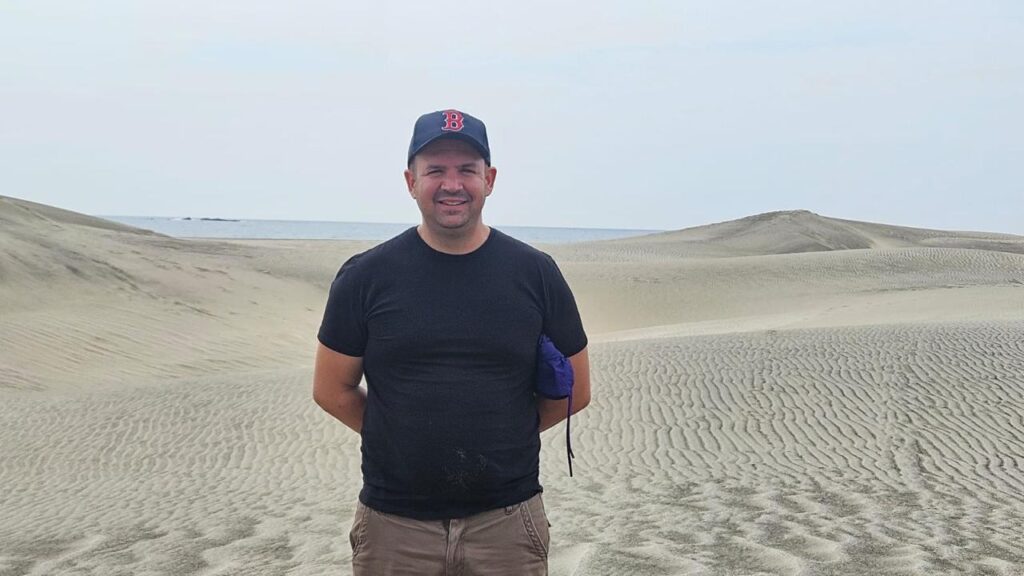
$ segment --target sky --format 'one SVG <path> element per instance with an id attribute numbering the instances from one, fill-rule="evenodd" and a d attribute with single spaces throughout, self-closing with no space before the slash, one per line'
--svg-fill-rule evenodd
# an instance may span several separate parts
<path id="1" fill-rule="evenodd" d="M 483 213 L 493 225 L 677 229 L 776 210 L 807 209 L 827 216 L 920 227 L 1024 234 L 1024 4 L 1018 1 L 860 0 L 577 2 L 525 0 L 486 2 L 183 0 L 10 0 L 0 3 L 0 193 L 95 215 L 173 216 L 415 223 L 420 218 L 402 177 L 413 124 L 421 113 L 448 108 L 462 109 L 486 122 L 498 178 Z"/>

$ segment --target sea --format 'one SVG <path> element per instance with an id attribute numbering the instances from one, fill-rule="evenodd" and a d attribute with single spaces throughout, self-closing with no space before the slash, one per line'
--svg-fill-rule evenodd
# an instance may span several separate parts
<path id="1" fill-rule="evenodd" d="M 268 220 L 243 220 L 189 217 L 182 218 L 131 216 L 101 216 L 109 220 L 179 238 L 270 239 L 335 239 L 381 241 L 390 238 L 414 225 L 410 223 L 372 223 L 316 221 Z M 568 243 L 621 238 L 655 233 L 661 230 L 500 226 L 493 226 L 520 240 L 531 243 Z"/>

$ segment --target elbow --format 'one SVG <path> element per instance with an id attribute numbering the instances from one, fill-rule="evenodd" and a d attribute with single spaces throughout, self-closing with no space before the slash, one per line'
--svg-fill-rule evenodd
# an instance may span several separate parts
<path id="1" fill-rule="evenodd" d="M 589 393 L 584 395 L 574 396 L 573 399 L 572 413 L 574 414 L 581 411 L 589 405 L 591 399 Z"/>
<path id="2" fill-rule="evenodd" d="M 327 394 L 325 394 L 323 390 L 314 384 L 312 395 L 313 401 L 320 407 L 326 410 L 328 405 L 330 401 Z"/>

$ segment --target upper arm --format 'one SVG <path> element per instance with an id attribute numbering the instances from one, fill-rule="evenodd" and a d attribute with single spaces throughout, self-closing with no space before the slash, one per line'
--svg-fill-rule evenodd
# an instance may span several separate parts
<path id="1" fill-rule="evenodd" d="M 591 397 L 590 372 L 588 350 L 585 346 L 580 352 L 568 358 L 573 369 L 574 382 L 573 385 L 573 405 L 575 410 L 581 409 L 589 404 Z"/>
<path id="2" fill-rule="evenodd" d="M 328 350 L 352 357 L 363 357 L 368 336 L 364 304 L 365 282 L 364 274 L 360 274 L 360 254 L 349 259 L 341 268 L 332 283 L 317 338 Z"/>
<path id="3" fill-rule="evenodd" d="M 318 342 L 314 370 L 313 382 L 314 386 L 313 393 L 315 399 L 321 399 L 329 397 L 339 391 L 344 391 L 346 387 L 358 387 L 361 381 L 363 372 L 363 361 L 362 357 L 351 356 L 337 352 Z"/>
<path id="4" fill-rule="evenodd" d="M 573 294 L 564 277 L 551 256 L 545 255 L 544 270 L 545 301 L 543 315 L 542 332 L 548 336 L 559 350 L 566 354 L 576 356 L 587 347 L 588 341 Z"/>

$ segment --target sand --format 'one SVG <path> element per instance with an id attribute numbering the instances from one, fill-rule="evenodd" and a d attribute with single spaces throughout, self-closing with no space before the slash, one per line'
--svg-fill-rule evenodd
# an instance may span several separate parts
<path id="1" fill-rule="evenodd" d="M 562 426 L 543 435 L 542 476 L 552 531 L 552 575 L 1024 574 L 1024 238 L 1010 235 L 925 230 L 833 219 L 806 212 L 781 212 L 637 239 L 549 247 L 575 290 L 592 342 L 593 404 L 573 420 L 576 477 L 566 476 Z M 101 574 L 349 574 L 348 530 L 360 481 L 357 437 L 317 408 L 311 398 L 311 357 L 327 288 L 341 262 L 368 242 L 178 240 L 29 202 L 0 198 L 0 575 Z"/>

